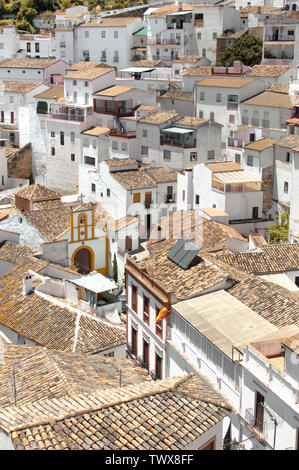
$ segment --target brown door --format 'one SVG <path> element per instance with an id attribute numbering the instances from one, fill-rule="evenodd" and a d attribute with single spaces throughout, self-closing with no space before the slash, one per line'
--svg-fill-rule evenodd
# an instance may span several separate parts
<path id="1" fill-rule="evenodd" d="M 149 370 L 149 345 L 144 339 L 143 341 L 143 361 L 145 369 Z"/>
<path id="2" fill-rule="evenodd" d="M 90 267 L 91 269 L 90 262 L 90 253 L 88 249 L 86 248 L 82 248 L 75 254 L 74 261 L 74 266 L 78 268 L 78 272 L 82 274 L 86 274 L 90 272 Z"/>
<path id="3" fill-rule="evenodd" d="M 132 237 L 130 236 L 126 236 L 125 243 L 125 250 L 127 251 L 131 251 L 132 249 Z"/>
<path id="4" fill-rule="evenodd" d="M 162 379 L 162 359 L 156 352 L 156 361 L 155 374 L 157 378 L 158 379 Z"/>
<path id="5" fill-rule="evenodd" d="M 146 192 L 145 195 L 145 208 L 150 208 L 151 202 L 151 197 L 152 193 L 150 192 Z"/>
<path id="6" fill-rule="evenodd" d="M 263 432 L 263 428 L 264 408 L 264 396 L 257 391 L 256 394 L 256 398 L 255 417 L 255 427 L 261 432 Z"/>
<path id="7" fill-rule="evenodd" d="M 133 326 L 131 330 L 132 339 L 131 348 L 132 346 L 132 351 L 133 355 L 137 356 L 137 332 Z"/>

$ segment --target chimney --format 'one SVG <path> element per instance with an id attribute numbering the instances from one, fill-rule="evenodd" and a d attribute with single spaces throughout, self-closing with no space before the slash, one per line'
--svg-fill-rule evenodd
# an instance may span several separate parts
<path id="1" fill-rule="evenodd" d="M 23 274 L 23 284 L 22 293 L 23 295 L 27 295 L 33 290 L 33 286 L 32 275 L 28 272 Z"/>

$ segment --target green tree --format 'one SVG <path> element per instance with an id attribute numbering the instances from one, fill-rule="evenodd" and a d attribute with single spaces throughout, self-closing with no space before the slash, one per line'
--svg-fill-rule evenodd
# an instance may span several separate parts
<path id="1" fill-rule="evenodd" d="M 21 31 L 28 31 L 30 33 L 34 33 L 34 28 L 29 22 L 25 20 L 20 20 L 22 21 L 17 21 L 16 24 L 17 29 Z"/>
<path id="2" fill-rule="evenodd" d="M 246 34 L 235 40 L 233 45 L 229 47 L 221 54 L 220 54 L 216 64 L 219 66 L 233 66 L 234 61 L 241 61 L 244 65 L 251 66 L 261 63 L 262 57 L 262 47 L 263 43 L 261 39 L 255 37 L 248 34 Z"/>
<path id="3" fill-rule="evenodd" d="M 116 256 L 116 253 L 114 253 L 113 264 L 113 279 L 115 282 L 116 284 L 118 281 L 118 268 Z"/>
<path id="4" fill-rule="evenodd" d="M 289 241 L 289 216 L 287 212 L 283 212 L 281 215 L 280 221 L 278 215 L 275 216 L 275 224 L 272 225 L 267 227 L 266 228 L 270 236 L 270 243 L 285 243 Z"/>

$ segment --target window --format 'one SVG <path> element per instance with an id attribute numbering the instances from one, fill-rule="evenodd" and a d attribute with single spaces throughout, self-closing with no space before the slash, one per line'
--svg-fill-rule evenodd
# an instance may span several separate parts
<path id="1" fill-rule="evenodd" d="M 64 132 L 62 132 L 64 131 L 60 132 L 60 145 L 64 145 Z"/>
<path id="2" fill-rule="evenodd" d="M 286 162 L 290 162 L 290 152 L 287 152 L 286 155 Z"/>
<path id="3" fill-rule="evenodd" d="M 55 154 L 55 147 L 51 147 L 51 155 L 54 156 Z"/>
<path id="4" fill-rule="evenodd" d="M 118 38 L 118 31 L 114 31 L 114 38 Z"/>
<path id="5" fill-rule="evenodd" d="M 225 190 L 227 191 L 225 192 L 231 192 L 231 184 L 226 184 Z"/>
<path id="6" fill-rule="evenodd" d="M 196 194 L 195 197 L 195 204 L 198 205 L 200 204 L 200 196 Z"/>
<path id="7" fill-rule="evenodd" d="M 106 354 L 103 355 L 106 357 L 114 357 L 114 351 L 113 351 L 111 352 L 110 352 Z"/>
<path id="8" fill-rule="evenodd" d="M 240 164 L 241 160 L 241 155 L 239 154 L 235 154 L 235 162 Z"/>
<path id="9" fill-rule="evenodd" d="M 204 111 L 199 111 L 199 118 L 203 118 L 204 113 L 202 112 Z"/>
<path id="10" fill-rule="evenodd" d="M 102 52 L 101 61 L 104 62 L 106 61 L 106 52 L 104 49 Z"/>
<path id="11" fill-rule="evenodd" d="M 131 303 L 132 310 L 136 312 L 137 314 L 137 286 L 133 284 L 132 283 L 131 296 L 132 294 Z"/>
<path id="12" fill-rule="evenodd" d="M 132 327 L 131 330 L 132 341 L 131 346 L 133 355 L 137 356 L 137 331 L 136 329 Z"/>
<path id="13" fill-rule="evenodd" d="M 122 142 L 121 145 L 121 151 L 126 152 L 127 152 L 127 143 L 126 142 Z"/>
<path id="14" fill-rule="evenodd" d="M 199 31 L 197 34 L 197 39 L 200 40 L 201 40 L 201 34 Z"/>
<path id="15" fill-rule="evenodd" d="M 84 138 L 83 141 L 83 146 L 85 147 L 89 147 L 89 139 L 88 138 Z"/>
<path id="16" fill-rule="evenodd" d="M 114 150 L 118 150 L 118 141 L 112 141 L 112 149 Z"/>
<path id="17" fill-rule="evenodd" d="M 183 190 L 182 193 L 182 200 L 184 203 L 185 199 L 185 190 Z"/>
<path id="18" fill-rule="evenodd" d="M 14 112 L 11 112 L 10 115 L 10 122 L 13 123 L 14 123 Z"/>
<path id="19" fill-rule="evenodd" d="M 38 53 L 40 52 L 39 43 L 35 43 L 35 52 Z"/>
<path id="20" fill-rule="evenodd" d="M 235 122 L 235 116 L 233 115 L 229 115 L 229 122 L 230 124 L 234 124 Z"/>
<path id="21" fill-rule="evenodd" d="M 101 32 L 101 37 L 104 38 L 106 37 L 106 31 L 104 30 L 102 31 Z"/>
<path id="22" fill-rule="evenodd" d="M 27 43 L 26 45 L 27 47 L 27 52 L 31 52 L 31 43 Z"/>
<path id="23" fill-rule="evenodd" d="M 210 112 L 210 121 L 214 122 L 214 112 Z"/>
<path id="24" fill-rule="evenodd" d="M 217 93 L 216 96 L 216 102 L 221 102 L 221 97 L 222 97 L 221 93 Z"/>
<path id="25" fill-rule="evenodd" d="M 163 156 L 164 160 L 166 160 L 170 161 L 171 159 L 171 151 L 167 150 L 163 150 Z"/>
<path id="26" fill-rule="evenodd" d="M 91 190 L 94 194 L 96 191 L 96 185 L 93 183 L 91 183 Z"/>
<path id="27" fill-rule="evenodd" d="M 71 161 L 75 161 L 75 154 L 72 153 L 71 156 Z"/>
<path id="28" fill-rule="evenodd" d="M 73 96 L 74 103 L 77 103 L 77 92 L 74 92 L 74 98 Z"/>
<path id="29" fill-rule="evenodd" d="M 14 101 L 14 97 L 12 96 L 10 96 L 10 103 L 13 103 Z"/>
<path id="30" fill-rule="evenodd" d="M 4 49 L 4 43 L 0 43 L 0 49 Z"/>
<path id="31" fill-rule="evenodd" d="M 134 193 L 133 196 L 133 203 L 139 203 L 140 201 L 140 193 Z"/>
<path id="32" fill-rule="evenodd" d="M 161 321 L 155 324 L 155 329 L 156 335 L 157 335 L 161 338 L 162 338 L 163 324 L 163 320 L 161 320 Z M 156 319 L 159 314 L 160 310 L 160 308 L 156 306 Z"/>
<path id="33" fill-rule="evenodd" d="M 143 298 L 143 320 L 148 326 L 149 324 L 149 315 L 150 301 L 148 297 L 144 295 Z"/>
<path id="34" fill-rule="evenodd" d="M 215 157 L 215 151 L 213 150 L 208 150 L 207 157 L 208 160 L 214 159 Z"/>
<path id="35" fill-rule="evenodd" d="M 77 85 L 77 81 L 75 80 L 73 80 L 73 86 L 76 86 Z"/>
<path id="36" fill-rule="evenodd" d="M 294 30 L 289 30 L 288 32 L 288 36 L 293 36 L 294 34 Z"/>
<path id="37" fill-rule="evenodd" d="M 289 186 L 288 182 L 284 182 L 284 192 L 287 193 L 288 193 L 288 190 Z"/>
<path id="38" fill-rule="evenodd" d="M 115 50 L 114 53 L 113 61 L 115 62 L 119 62 L 119 51 L 117 50 Z"/>
<path id="39" fill-rule="evenodd" d="M 5 182 L 4 175 L 2 175 L 2 186 L 4 186 Z"/>
<path id="40" fill-rule="evenodd" d="M 206 50 L 204 47 L 202 50 L 202 56 L 205 57 L 206 55 Z"/>
<path id="41" fill-rule="evenodd" d="M 175 75 L 179 75 L 180 71 L 181 70 L 177 69 L 175 71 Z"/>
<path id="42" fill-rule="evenodd" d="M 87 93 L 85 93 L 85 105 L 87 105 L 89 101 L 89 94 Z"/>
<path id="43" fill-rule="evenodd" d="M 111 197 L 110 196 L 111 193 L 109 188 L 107 188 L 106 193 L 107 197 Z"/>
<path id="44" fill-rule="evenodd" d="M 95 158 L 93 157 L 88 156 L 84 156 L 84 163 L 86 164 L 95 166 Z"/>
<path id="45" fill-rule="evenodd" d="M 55 132 L 53 131 L 51 131 L 51 138 L 55 138 Z"/>
<path id="46" fill-rule="evenodd" d="M 143 360 L 144 368 L 148 370 L 149 370 L 149 345 L 148 341 L 143 338 Z"/>
<path id="47" fill-rule="evenodd" d="M 142 144 L 141 149 L 141 154 L 144 155 L 148 155 L 148 148 L 147 146 L 143 146 Z"/>
<path id="48" fill-rule="evenodd" d="M 205 99 L 205 92 L 201 91 L 200 94 L 200 101 L 204 101 Z"/>
<path id="49" fill-rule="evenodd" d="M 247 156 L 247 166 L 251 166 L 252 168 L 253 164 L 253 156 Z"/>
<path id="50" fill-rule="evenodd" d="M 89 55 L 89 51 L 87 50 L 81 52 L 83 52 L 83 55 L 84 61 L 89 61 L 90 59 Z"/>
<path id="51" fill-rule="evenodd" d="M 142 129 L 142 136 L 143 138 L 147 138 L 147 129 Z"/>
<path id="52" fill-rule="evenodd" d="M 190 162 L 197 161 L 197 152 L 191 152 L 190 155 Z"/>
<path id="53" fill-rule="evenodd" d="M 1 122 L 4 122 L 4 111 L 1 111 Z"/>
<path id="54" fill-rule="evenodd" d="M 85 38 L 89 38 L 89 31 L 85 31 Z"/>
<path id="55" fill-rule="evenodd" d="M 216 40 L 217 38 L 217 32 L 213 32 L 213 40 Z"/>
<path id="56" fill-rule="evenodd" d="M 84 83 L 84 87 L 88 87 L 89 83 L 90 82 L 86 81 Z"/>

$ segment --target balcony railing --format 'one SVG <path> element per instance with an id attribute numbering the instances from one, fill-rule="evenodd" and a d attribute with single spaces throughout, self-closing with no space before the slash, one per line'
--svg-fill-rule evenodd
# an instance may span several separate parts
<path id="1" fill-rule="evenodd" d="M 287 36 L 289 35 L 280 35 L 277 37 L 274 35 L 266 35 L 265 38 L 265 42 L 272 42 L 295 41 L 295 36 L 293 35 Z"/>
<path id="2" fill-rule="evenodd" d="M 160 136 L 160 145 L 164 145 L 182 148 L 196 148 L 197 144 L 197 139 L 192 140 L 194 141 L 188 142 L 183 141 L 181 142 L 176 140 L 176 139 L 164 137 L 165 136 Z"/>
<path id="3" fill-rule="evenodd" d="M 267 423 L 260 421 L 254 416 L 253 411 L 252 409 L 247 409 L 245 413 L 245 419 L 248 428 L 255 437 L 261 442 L 263 442 L 267 440 Z"/>
<path id="4" fill-rule="evenodd" d="M 86 120 L 86 116 L 82 115 L 61 114 L 59 114 L 51 113 L 51 118 L 56 119 L 71 121 L 76 122 L 83 122 Z"/>
<path id="5" fill-rule="evenodd" d="M 242 140 L 234 139 L 230 137 L 228 137 L 227 141 L 227 145 L 231 147 L 234 147 L 238 148 L 243 147 L 243 142 Z"/>
<path id="6" fill-rule="evenodd" d="M 227 109 L 231 110 L 235 110 L 238 109 L 238 103 L 234 102 L 227 102 Z"/>
<path id="7" fill-rule="evenodd" d="M 151 45 L 181 45 L 181 40 L 177 39 L 159 39 L 161 40 L 153 39 L 148 39 L 148 41 L 147 43 Z"/>
<path id="8" fill-rule="evenodd" d="M 130 139 L 131 138 L 136 138 L 136 131 L 125 131 L 125 133 L 119 132 L 121 131 L 116 128 L 111 128 L 108 134 L 109 135 L 115 137 L 121 137 Z"/>
<path id="9" fill-rule="evenodd" d="M 168 204 L 175 203 L 175 195 L 166 195 L 165 199 L 165 203 L 170 203 Z"/>

